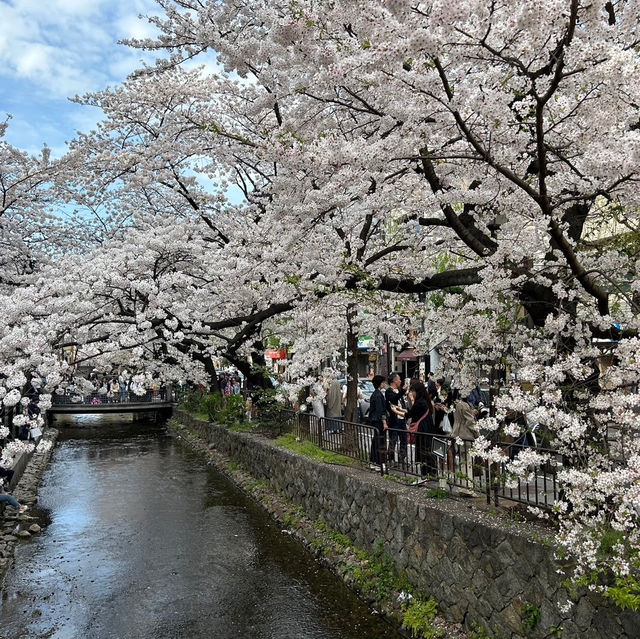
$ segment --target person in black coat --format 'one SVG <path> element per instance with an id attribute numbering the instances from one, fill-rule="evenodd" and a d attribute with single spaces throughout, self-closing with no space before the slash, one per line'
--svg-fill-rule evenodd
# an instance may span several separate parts
<path id="1" fill-rule="evenodd" d="M 407 443 L 406 420 L 394 411 L 392 407 L 401 408 L 405 408 L 404 400 L 407 388 L 402 387 L 402 381 L 400 375 L 396 372 L 389 374 L 388 385 L 385 395 L 388 417 L 389 455 L 390 462 L 394 462 L 396 446 L 398 449 L 398 461 L 403 464 L 406 460 L 407 454 Z"/>
<path id="2" fill-rule="evenodd" d="M 28 413 L 29 419 L 34 419 L 41 415 L 41 410 L 39 406 L 39 398 L 40 397 L 36 396 L 31 398 L 30 402 L 27 409 Z"/>
<path id="3" fill-rule="evenodd" d="M 375 375 L 372 380 L 374 391 L 370 398 L 369 419 L 371 426 L 375 428 L 372 440 L 370 454 L 370 461 L 376 468 L 382 464 L 385 460 L 386 446 L 386 431 L 388 426 L 387 419 L 386 401 L 383 393 L 385 381 L 385 378 L 381 375 Z"/>

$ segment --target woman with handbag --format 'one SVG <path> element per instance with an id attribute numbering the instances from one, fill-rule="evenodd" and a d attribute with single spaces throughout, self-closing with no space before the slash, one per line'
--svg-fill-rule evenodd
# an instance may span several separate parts
<path id="1" fill-rule="evenodd" d="M 419 382 L 412 385 L 408 393 L 413 406 L 408 411 L 397 408 L 392 409 L 399 416 L 412 421 L 408 429 L 415 439 L 415 461 L 419 466 L 421 481 L 432 475 L 437 477 L 437 467 L 435 459 L 431 451 L 433 435 L 440 433 L 435 429 L 433 418 L 434 411 L 432 403 L 424 383 Z"/>

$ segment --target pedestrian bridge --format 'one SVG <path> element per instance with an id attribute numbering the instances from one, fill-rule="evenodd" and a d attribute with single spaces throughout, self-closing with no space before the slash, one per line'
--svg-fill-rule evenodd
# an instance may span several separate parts
<path id="1" fill-rule="evenodd" d="M 52 417 L 56 415 L 68 415 L 118 413 L 130 413 L 153 412 L 171 414 L 177 404 L 171 396 L 151 391 L 142 396 L 130 394 L 109 398 L 96 394 L 87 396 L 69 395 L 53 395 L 52 400 L 52 405 L 46 413 Z"/>

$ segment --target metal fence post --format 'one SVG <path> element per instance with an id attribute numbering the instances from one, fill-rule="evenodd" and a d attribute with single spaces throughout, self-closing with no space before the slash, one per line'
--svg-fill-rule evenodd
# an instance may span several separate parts
<path id="1" fill-rule="evenodd" d="M 491 504 L 491 477 L 490 466 L 490 462 L 487 458 L 485 461 L 485 482 L 486 486 L 485 486 L 487 506 Z"/>

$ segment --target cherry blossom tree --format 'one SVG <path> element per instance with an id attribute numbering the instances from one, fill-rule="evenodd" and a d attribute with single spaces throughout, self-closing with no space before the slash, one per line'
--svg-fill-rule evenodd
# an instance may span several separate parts
<path id="1" fill-rule="evenodd" d="M 8 121 L 0 123 L 0 239 L 2 246 L 2 256 L 0 260 L 0 285 L 5 292 L 24 284 L 29 274 L 34 272 L 40 263 L 46 259 L 47 251 L 56 235 L 47 207 L 52 198 L 50 191 L 49 151 L 46 147 L 39 158 L 33 157 L 9 144 L 4 138 L 8 125 Z"/>
<path id="2" fill-rule="evenodd" d="M 47 346 L 46 335 L 39 332 L 34 316 L 37 312 L 31 304 L 34 291 L 30 288 L 40 272 L 49 266 L 56 257 L 73 248 L 82 232 L 72 230 L 67 216 L 58 214 L 60 203 L 54 185 L 59 163 L 51 161 L 49 149 L 45 146 L 38 157 L 17 149 L 4 139 L 9 123 L 10 116 L 0 126 L 0 246 L 0 303 L 3 310 L 0 321 L 0 403 L 11 412 L 18 413 L 26 408 L 22 394 L 30 387 L 30 378 L 39 376 L 38 367 L 55 366 L 56 358 Z M 48 393 L 43 393 L 40 406 L 46 410 L 50 398 Z M 23 417 L 18 414 L 16 427 Z"/>
<path id="3" fill-rule="evenodd" d="M 143 357 L 163 375 L 203 374 L 215 353 L 238 360 L 260 348 L 260 335 L 274 330 L 296 349 L 292 370 L 302 375 L 322 357 L 330 356 L 372 318 L 388 332 L 426 325 L 425 340 L 447 331 L 445 366 L 464 391 L 476 382 L 478 371 L 499 363 L 518 371 L 519 381 L 500 396 L 497 416 L 485 424 L 499 432 L 507 410 L 529 411 L 547 430 L 564 463 L 559 475 L 564 491 L 555 506 L 562 543 L 576 563 L 574 578 L 624 603 L 623 593 L 638 595 L 640 450 L 637 436 L 640 339 L 638 172 L 639 132 L 637 71 L 640 8 L 632 1 L 603 2 L 491 0 L 400 2 L 158 0 L 166 16 L 153 19 L 161 36 L 129 43 L 164 55 L 119 87 L 78 99 L 102 108 L 106 117 L 96 131 L 76 139 L 58 184 L 67 198 L 100 213 L 99 219 L 114 230 L 99 248 L 56 264 L 47 279 L 52 292 L 36 321 L 41 341 L 16 364 L 16 372 L 61 344 L 74 343 L 113 363 Z M 546 460 L 538 451 L 525 451 L 509 465 L 515 474 Z M 479 438 L 476 455 L 502 461 L 490 438 Z M 24 298 L 37 300 L 47 282 L 41 281 Z M 598 581 L 599 570 L 613 573 L 613 586 Z M 616 539 L 605 557 L 602 536 Z M 19 342 L 20 321 L 7 334 Z M 428 304 L 416 304 L 418 293 L 427 294 Z"/>
<path id="4" fill-rule="evenodd" d="M 302 272 L 312 283 L 323 274 L 333 287 L 369 290 L 380 287 L 406 292 L 429 288 L 444 254 L 448 265 L 437 310 L 426 310 L 426 324 L 432 328 L 444 316 L 454 325 L 449 335 L 449 362 L 463 386 L 470 383 L 478 368 L 502 359 L 517 367 L 528 389 L 512 388 L 499 407 L 537 410 L 569 464 L 561 474 L 566 497 L 559 502 L 562 538 L 579 559 L 578 576 L 598 564 L 599 538 L 610 529 L 620 536 L 611 565 L 620 584 L 638 584 L 637 508 L 631 505 L 639 481 L 634 438 L 614 452 L 609 435 L 612 427 L 630 438 L 637 422 L 638 344 L 637 234 L 638 98 L 633 76 L 637 71 L 638 7 L 632 2 L 443 2 L 214 2 L 162 1 L 167 18 L 155 20 L 162 37 L 137 45 L 171 52 L 148 76 L 185 77 L 179 65 L 213 49 L 226 73 L 207 85 L 230 87 L 222 104 L 211 98 L 212 112 L 187 103 L 197 127 L 210 139 L 216 174 L 235 175 L 261 224 L 310 239 L 316 229 L 329 242 L 342 233 L 341 253 L 317 255 L 310 244 Z M 603 340 L 615 347 L 604 373 Z M 384 220 L 396 213 L 393 244 Z M 381 252 L 400 258 L 370 260 Z M 355 250 L 344 254 L 347 236 Z"/>

